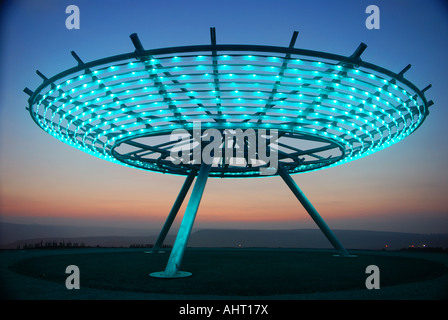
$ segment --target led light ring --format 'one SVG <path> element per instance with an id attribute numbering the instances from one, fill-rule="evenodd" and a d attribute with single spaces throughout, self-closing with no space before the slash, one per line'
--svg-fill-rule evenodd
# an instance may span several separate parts
<path id="1" fill-rule="evenodd" d="M 283 143 L 284 137 L 279 138 L 279 159 L 290 174 L 321 169 L 354 160 L 397 142 L 416 130 L 427 116 L 429 105 L 422 91 L 398 74 L 365 62 L 358 57 L 350 57 L 293 48 L 241 45 L 209 45 L 137 51 L 87 63 L 78 61 L 79 65 L 44 81 L 29 97 L 30 115 L 40 127 L 62 141 L 103 159 L 147 170 L 176 174 L 188 174 L 192 164 L 175 165 L 166 160 L 169 149 L 160 149 L 166 156 L 152 159 L 130 155 L 120 149 L 128 148 L 139 139 L 156 137 L 167 138 L 174 129 L 192 130 L 194 121 L 200 121 L 203 129 L 253 129 L 257 132 L 262 129 L 275 129 L 295 142 Z M 258 167 L 212 167 L 210 177 L 260 177 Z M 150 153 L 158 147 L 149 145 L 132 155 Z M 318 149 L 335 153 L 325 157 L 315 154 Z M 293 160 L 299 155 L 309 158 L 300 162 Z M 320 147 L 302 147 L 311 143 L 320 143 Z"/>

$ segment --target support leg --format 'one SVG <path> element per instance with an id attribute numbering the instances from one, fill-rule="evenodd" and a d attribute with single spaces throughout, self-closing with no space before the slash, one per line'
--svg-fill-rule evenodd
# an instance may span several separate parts
<path id="1" fill-rule="evenodd" d="M 280 175 L 285 182 L 310 215 L 317 225 L 340 255 L 346 257 L 350 256 L 349 254 L 340 242 L 332 231 L 321 217 L 317 211 L 311 203 L 306 197 L 295 182 L 287 172 L 283 168 L 280 164 L 278 170 Z"/>
<path id="2" fill-rule="evenodd" d="M 188 272 L 179 271 L 182 260 L 192 228 L 200 203 L 202 196 L 208 177 L 211 168 L 211 164 L 202 163 L 194 186 L 182 221 L 173 247 L 165 271 L 152 273 L 149 276 L 160 278 L 174 278 L 190 276 L 192 274 Z"/>
<path id="3" fill-rule="evenodd" d="M 179 193 L 164 225 L 159 235 L 153 248 L 149 253 L 156 253 L 160 252 L 160 248 L 164 241 L 168 232 L 169 231 L 176 216 L 185 198 L 194 179 L 197 173 L 197 170 L 192 170 L 187 177 Z"/>

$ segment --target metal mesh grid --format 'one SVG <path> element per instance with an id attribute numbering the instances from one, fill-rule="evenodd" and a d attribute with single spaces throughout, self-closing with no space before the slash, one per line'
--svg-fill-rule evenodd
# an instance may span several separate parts
<path id="1" fill-rule="evenodd" d="M 49 79 L 41 75 L 45 82 L 34 92 L 30 92 L 29 109 L 31 116 L 41 128 L 58 139 L 79 149 L 104 159 L 147 170 L 185 175 L 198 163 L 174 165 L 169 154 L 175 143 L 168 139 L 173 130 L 183 129 L 189 132 L 200 123 L 202 130 L 213 128 L 221 131 L 239 129 L 256 133 L 260 130 L 278 130 L 279 139 L 268 147 L 278 153 L 278 159 L 289 173 L 298 173 L 337 165 L 373 153 L 401 140 L 416 130 L 426 118 L 430 104 L 422 92 L 402 76 L 409 66 L 397 74 L 362 61 L 359 52 L 349 57 L 291 48 L 237 45 L 217 45 L 212 41 L 212 45 L 158 49 L 145 51 L 137 40 L 136 52 L 85 63 L 73 53 L 79 65 Z M 242 165 L 223 165 L 218 159 L 210 173 L 210 177 L 250 177 L 259 176 L 258 166 L 251 166 L 247 157 Z"/>

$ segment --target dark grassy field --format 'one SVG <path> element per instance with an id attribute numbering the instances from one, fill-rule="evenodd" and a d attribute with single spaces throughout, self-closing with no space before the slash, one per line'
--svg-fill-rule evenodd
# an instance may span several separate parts
<path id="1" fill-rule="evenodd" d="M 70 252 L 47 255 L 43 253 L 34 257 L 21 259 L 8 267 L 15 273 L 64 285 L 66 277 L 65 268 L 69 265 L 77 265 L 80 270 L 82 288 L 93 288 L 111 291 L 138 292 L 160 294 L 226 296 L 263 296 L 299 294 L 352 290 L 366 290 L 365 283 L 367 276 L 365 272 L 367 266 L 374 265 L 379 266 L 381 288 L 407 283 L 421 282 L 436 278 L 448 272 L 447 267 L 441 263 L 418 258 L 405 257 L 398 255 L 385 255 L 371 254 L 367 251 L 352 258 L 335 257 L 332 252 L 285 249 L 188 249 L 185 254 L 181 270 L 193 272 L 193 277 L 177 279 L 158 279 L 149 277 L 149 273 L 164 270 L 169 254 L 145 254 L 143 250 L 124 250 L 101 252 L 85 249 L 75 253 Z"/>

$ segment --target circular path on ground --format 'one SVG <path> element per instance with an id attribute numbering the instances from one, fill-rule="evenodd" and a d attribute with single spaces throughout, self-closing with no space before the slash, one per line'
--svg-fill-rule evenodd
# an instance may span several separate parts
<path id="1" fill-rule="evenodd" d="M 187 278 L 171 279 L 160 279 L 149 277 L 149 273 L 164 270 L 169 254 L 147 254 L 141 249 L 86 249 L 67 250 L 40 250 L 40 255 L 36 252 L 23 252 L 20 258 L 11 259 L 7 271 L 16 275 L 16 279 L 39 281 L 40 290 L 45 291 L 44 286 L 58 288 L 62 294 L 61 298 L 67 298 L 67 292 L 91 290 L 89 294 L 97 299 L 146 297 L 175 298 L 220 298 L 233 297 L 248 298 L 252 297 L 267 298 L 318 298 L 323 297 L 339 299 L 337 292 L 361 292 L 378 291 L 388 292 L 387 288 L 394 288 L 397 300 L 400 296 L 405 298 L 410 285 L 428 283 L 447 278 L 448 267 L 443 263 L 422 258 L 422 255 L 409 255 L 397 253 L 383 253 L 364 251 L 357 252 L 355 257 L 347 258 L 335 257 L 333 251 L 319 250 L 272 249 L 211 249 L 189 248 L 185 254 L 181 270 L 192 272 L 193 276 Z M 64 271 L 69 264 L 79 266 L 81 290 L 66 290 L 65 281 L 68 276 Z M 370 265 L 377 265 L 380 271 L 380 290 L 367 290 L 365 283 L 368 276 L 365 269 Z M 439 292 L 440 299 L 446 299 L 446 289 L 445 296 Z M 11 288 L 17 295 L 20 289 Z"/>

